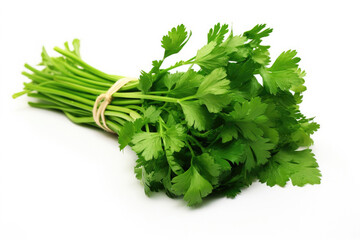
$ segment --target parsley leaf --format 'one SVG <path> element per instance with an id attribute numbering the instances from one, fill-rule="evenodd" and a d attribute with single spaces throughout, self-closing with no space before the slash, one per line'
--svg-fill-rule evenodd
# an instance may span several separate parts
<path id="1" fill-rule="evenodd" d="M 191 166 L 186 172 L 180 175 L 173 178 L 172 182 L 174 183 L 172 188 L 174 192 L 178 195 L 184 194 L 184 200 L 187 201 L 189 206 L 192 206 L 201 203 L 203 198 L 210 194 L 212 192 L 213 188 L 210 182 L 208 181 L 202 176 L 198 172 L 195 167 Z"/>
<path id="2" fill-rule="evenodd" d="M 230 100 L 229 96 L 224 94 L 229 93 L 229 86 L 230 80 L 225 79 L 226 75 L 225 69 L 219 68 L 214 70 L 208 75 L 204 79 L 201 83 L 197 91 L 196 95 L 200 101 L 199 102 L 207 107 L 209 112 L 219 112 L 225 105 L 229 104 Z"/>
<path id="3" fill-rule="evenodd" d="M 267 163 L 268 159 L 271 155 L 270 154 L 270 150 L 273 149 L 274 145 L 268 141 L 270 139 L 262 138 L 261 137 L 256 140 L 247 142 L 244 147 L 245 148 L 243 158 L 239 161 L 245 164 L 245 168 L 248 172 L 257 166 Z"/>
<path id="4" fill-rule="evenodd" d="M 265 29 L 266 25 L 267 24 L 259 24 L 250 30 L 245 32 L 244 34 L 247 38 L 252 39 L 258 39 L 269 36 L 269 34 L 274 30 L 270 28 Z"/>
<path id="5" fill-rule="evenodd" d="M 221 137 L 222 141 L 222 143 L 226 143 L 232 140 L 233 138 L 236 139 L 238 138 L 238 133 L 237 129 L 235 125 L 230 123 L 227 123 L 226 125 L 225 123 L 219 135 Z"/>
<path id="6" fill-rule="evenodd" d="M 147 108 L 144 113 L 144 119 L 145 123 L 154 123 L 158 121 L 161 111 L 162 110 L 158 109 L 154 106 L 151 106 Z"/>
<path id="7" fill-rule="evenodd" d="M 165 49 L 164 58 L 177 53 L 181 50 L 188 41 L 190 38 L 192 33 L 188 34 L 184 25 L 182 24 L 175 27 L 177 28 L 172 28 L 168 33 L 168 35 L 164 36 L 162 39 L 162 47 Z"/>
<path id="8" fill-rule="evenodd" d="M 203 176 L 214 185 L 218 183 L 218 177 L 220 173 L 220 165 L 216 164 L 214 159 L 211 155 L 207 153 L 203 153 L 203 154 L 195 158 L 194 162 L 194 166 L 198 169 L 200 174 Z"/>
<path id="9" fill-rule="evenodd" d="M 187 73 L 182 74 L 180 78 L 176 82 L 176 84 L 174 88 L 170 93 L 170 95 L 174 96 L 183 97 L 191 96 L 195 94 L 197 90 L 204 78 L 204 76 L 198 73 L 191 69 L 186 72 Z"/>
<path id="10" fill-rule="evenodd" d="M 164 144 L 166 150 L 167 148 L 171 153 L 180 151 L 183 146 L 184 148 L 185 143 L 184 142 L 186 136 L 185 133 L 185 129 L 179 124 L 169 127 L 162 136 Z"/>
<path id="11" fill-rule="evenodd" d="M 211 150 L 211 154 L 213 155 L 215 159 L 227 160 L 234 164 L 238 164 L 242 161 L 242 156 L 245 150 L 245 144 L 239 141 L 234 141 L 229 144 L 225 145 L 217 145 Z"/>
<path id="12" fill-rule="evenodd" d="M 153 83 L 153 77 L 151 73 L 147 73 L 143 71 L 141 71 L 141 74 L 139 80 L 139 89 L 143 92 L 145 93 L 149 91 Z"/>
<path id="13" fill-rule="evenodd" d="M 136 121 L 132 122 L 126 122 L 123 126 L 118 132 L 118 139 L 120 150 L 124 149 L 131 141 L 134 134 L 140 130 L 143 125 L 143 120 L 141 119 L 137 119 Z"/>
<path id="14" fill-rule="evenodd" d="M 224 39 L 225 34 L 228 33 L 228 24 L 226 24 L 220 25 L 220 23 L 218 23 L 213 27 L 215 28 L 210 29 L 209 33 L 208 34 L 208 43 L 212 42 L 213 41 L 217 43 L 217 44 L 221 43 Z"/>
<path id="15" fill-rule="evenodd" d="M 255 140 L 263 135 L 263 131 L 259 124 L 267 121 L 267 117 L 264 114 L 267 108 L 267 104 L 261 102 L 259 97 L 251 99 L 253 100 L 243 102 L 242 104 L 236 103 L 234 107 L 234 111 L 230 112 L 229 116 L 229 120 L 235 123 L 235 124 L 245 138 L 252 140 Z"/>
<path id="16" fill-rule="evenodd" d="M 321 175 L 317 164 L 313 154 L 310 149 L 308 149 L 301 151 L 292 151 L 282 150 L 272 157 L 268 164 L 264 167 L 259 176 L 260 181 L 270 186 L 278 185 L 281 186 L 285 186 L 286 182 L 291 179 L 293 185 L 299 186 L 303 186 L 308 183 L 309 184 L 319 184 Z"/>
<path id="17" fill-rule="evenodd" d="M 295 58 L 296 52 L 290 50 L 286 52 L 283 52 L 276 60 L 270 68 L 261 68 L 260 73 L 263 79 L 266 89 L 272 94 L 277 94 L 278 90 L 286 91 L 291 89 L 300 92 L 306 89 L 302 85 L 304 82 L 303 77 L 302 79 L 304 73 L 299 69 L 297 63 L 301 59 L 296 57 Z"/>
<path id="18" fill-rule="evenodd" d="M 197 64 L 203 69 L 208 72 L 209 72 L 217 68 L 226 66 L 228 62 L 228 57 L 226 54 L 225 48 L 223 47 L 219 47 L 216 42 L 212 41 L 199 50 L 198 51 L 195 59 L 195 63 Z"/>
<path id="19" fill-rule="evenodd" d="M 209 94 L 219 95 L 228 93 L 229 85 L 229 80 L 225 79 L 226 77 L 226 73 L 225 69 L 221 68 L 219 68 L 214 70 L 208 75 L 207 75 L 201 83 L 196 94 L 199 97 Z"/>
<path id="20" fill-rule="evenodd" d="M 181 106 L 187 122 L 188 126 L 194 126 L 194 128 L 199 130 L 201 131 L 207 129 L 211 123 L 211 117 L 208 111 L 196 101 L 185 101 L 180 103 Z"/>
<path id="21" fill-rule="evenodd" d="M 162 151 L 163 149 L 162 150 L 161 138 L 159 133 L 147 132 L 139 132 L 141 133 L 136 133 L 133 137 L 131 143 L 133 144 L 132 148 L 136 153 L 141 154 L 144 158 L 146 160 L 150 160 L 153 158 L 157 158 Z"/>
<path id="22" fill-rule="evenodd" d="M 166 150 L 166 155 L 167 161 L 171 170 L 177 175 L 184 173 L 184 171 L 180 164 L 179 164 L 177 160 L 174 156 L 172 152 L 170 150 Z"/>

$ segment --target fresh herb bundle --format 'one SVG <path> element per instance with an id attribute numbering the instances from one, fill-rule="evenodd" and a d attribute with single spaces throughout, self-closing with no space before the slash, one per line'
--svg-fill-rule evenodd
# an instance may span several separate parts
<path id="1" fill-rule="evenodd" d="M 197 51 L 196 55 L 188 60 L 178 62 L 167 68 L 161 67 L 166 58 L 179 52 L 189 40 L 191 35 L 182 24 L 172 29 L 162 40 L 162 46 L 165 50 L 163 59 L 154 61 L 152 69 L 148 72 L 142 71 L 139 79 L 128 83 L 115 93 L 105 112 L 107 126 L 119 136 L 120 150 L 129 145 L 138 155 L 135 168 L 136 177 L 143 183 L 146 194 L 163 189 L 171 197 L 183 196 L 190 206 L 201 203 L 203 198 L 211 194 L 221 194 L 234 198 L 241 190 L 257 180 L 271 186 L 277 185 L 284 186 L 290 179 L 293 185 L 319 184 L 321 175 L 314 155 L 308 147 L 314 143 L 310 136 L 319 128 L 318 124 L 300 113 L 299 108 L 305 88 L 304 81 L 305 72 L 300 69 L 298 65 L 300 58 L 296 57 L 296 51 L 284 51 L 270 66 L 269 46 L 261 45 L 263 38 L 268 36 L 273 30 L 263 25 L 258 25 L 241 35 L 234 35 L 227 25 L 216 24 L 208 33 L 206 45 Z M 92 114 L 93 105 L 97 97 L 107 91 L 121 76 L 107 74 L 91 66 L 82 60 L 79 49 L 79 40 L 74 40 L 72 51 L 67 42 L 64 49 L 54 47 L 61 57 L 50 57 L 43 48 L 41 65 L 45 67 L 41 71 L 27 64 L 24 66 L 33 73 L 23 72 L 32 82 L 24 84 L 24 90 L 13 97 L 25 94 L 40 101 L 29 103 L 32 107 L 61 110 L 72 122 L 98 127 L 95 123 Z M 174 69 L 188 64 L 188 71 L 174 73 Z M 200 66 L 199 72 L 193 69 L 194 65 Z"/>

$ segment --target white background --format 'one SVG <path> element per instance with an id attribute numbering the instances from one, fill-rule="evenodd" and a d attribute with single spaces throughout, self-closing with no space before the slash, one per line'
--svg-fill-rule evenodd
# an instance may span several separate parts
<path id="1" fill-rule="evenodd" d="M 0 127 L 0 240 L 21 239 L 215 239 L 230 237 L 238 239 L 360 239 L 359 122 L 359 28 L 360 18 L 356 1 L 225 1 L 88 1 L 63 0 L 59 1 L 40 0 L 25 1 L 7 0 L 0 3 Z M 193 31 L 193 37 L 178 58 L 190 58 L 206 41 L 206 32 L 217 22 L 233 24 L 235 33 L 241 33 L 259 23 L 266 23 L 275 30 L 265 43 L 271 45 L 271 55 L 273 59 L 284 50 L 296 49 L 302 59 L 300 66 L 307 71 L 306 83 L 307 89 L 301 109 L 307 116 L 315 116 L 322 128 L 314 135 L 315 144 L 313 148 L 319 163 L 323 176 L 321 185 L 300 188 L 290 186 L 270 188 L 257 182 L 234 199 L 223 198 L 207 200 L 202 207 L 193 209 L 186 207 L 184 201 L 170 199 L 162 193 L 154 194 L 151 198 L 145 197 L 142 187 L 133 174 L 135 155 L 129 148 L 120 153 L 115 137 L 99 131 L 77 126 L 58 113 L 30 108 L 25 97 L 15 100 L 10 95 L 22 89 L 22 82 L 28 80 L 20 74 L 26 61 L 35 66 L 40 60 L 40 52 L 43 45 L 49 49 L 79 37 L 82 42 L 82 55 L 85 60 L 109 73 L 137 77 L 141 69 L 149 70 L 151 61 L 162 57 L 163 52 L 160 46 L 161 37 L 172 27 L 182 23 Z"/>

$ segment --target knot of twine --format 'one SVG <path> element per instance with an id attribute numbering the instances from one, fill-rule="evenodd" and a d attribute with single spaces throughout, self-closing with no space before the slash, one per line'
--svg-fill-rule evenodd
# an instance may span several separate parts
<path id="1" fill-rule="evenodd" d="M 111 103 L 112 99 L 112 95 L 115 93 L 122 87 L 127 83 L 138 79 L 134 78 L 125 77 L 120 79 L 111 86 L 106 93 L 100 94 L 95 100 L 92 113 L 93 113 L 93 118 L 96 124 L 100 127 L 106 131 L 112 133 L 116 133 L 113 131 L 107 126 L 105 116 L 105 111 L 107 106 Z"/>

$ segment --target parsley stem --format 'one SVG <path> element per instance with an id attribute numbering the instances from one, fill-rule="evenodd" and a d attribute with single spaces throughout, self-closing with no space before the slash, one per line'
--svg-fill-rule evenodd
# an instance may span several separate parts
<path id="1" fill-rule="evenodd" d="M 94 104 L 94 101 L 92 100 L 87 99 L 78 95 L 73 94 L 69 92 L 62 91 L 57 89 L 44 87 L 42 86 L 30 83 L 26 83 L 25 85 L 25 89 L 28 90 L 33 90 L 40 91 L 40 92 L 52 94 L 64 97 L 69 98 L 73 101 L 72 105 L 76 104 L 83 109 L 90 111 L 92 111 L 92 108 Z M 136 112 L 128 108 L 124 107 L 109 105 L 106 109 L 113 110 L 128 113 L 136 118 L 140 118 L 141 116 Z M 78 103 L 74 102 L 77 101 Z"/>
<path id="2" fill-rule="evenodd" d="M 122 77 L 120 76 L 116 76 L 107 74 L 91 66 L 85 62 L 80 58 L 76 55 L 66 50 L 64 50 L 58 47 L 55 47 L 54 50 L 65 56 L 74 61 L 84 68 L 85 69 L 100 77 L 101 77 L 107 80 L 113 81 L 113 82 Z"/>
<path id="3" fill-rule="evenodd" d="M 194 66 L 195 62 L 194 62 L 189 66 L 188 71 Z"/>
<path id="4" fill-rule="evenodd" d="M 196 95 L 191 96 L 185 97 L 180 99 L 179 101 L 183 101 L 195 99 L 197 98 Z"/>
<path id="5" fill-rule="evenodd" d="M 175 103 L 179 103 L 179 99 L 170 97 L 163 96 L 149 95 L 144 94 L 141 92 L 118 92 L 113 95 L 115 97 L 124 98 L 128 98 L 133 99 L 131 98 L 142 99 L 154 100 L 158 101 Z"/>
<path id="6" fill-rule="evenodd" d="M 163 127 L 161 119 L 161 116 L 158 122 L 159 124 L 159 133 L 162 138 L 163 135 Z"/>
<path id="7" fill-rule="evenodd" d="M 73 75 L 75 76 L 68 77 L 61 75 L 58 74 L 56 75 L 49 74 L 42 71 L 40 71 L 34 68 L 28 64 L 26 64 L 23 66 L 31 71 L 36 74 L 42 77 L 44 77 L 50 80 L 54 80 L 56 78 L 67 81 L 75 82 L 75 83 L 96 85 L 103 86 L 108 88 L 112 86 L 112 84 L 101 81 L 92 80 L 90 79 L 78 76 Z"/>
<path id="8" fill-rule="evenodd" d="M 63 62 L 63 66 L 68 70 L 75 75 L 76 75 L 89 79 L 96 81 L 103 81 L 103 79 L 97 76 L 81 70 L 72 66 L 69 64 L 65 62 Z"/>
<path id="9" fill-rule="evenodd" d="M 188 148 L 189 149 L 191 154 L 193 158 L 196 156 L 191 146 L 187 140 L 185 140 L 185 143 Z"/>
<path id="10" fill-rule="evenodd" d="M 196 138 L 190 135 L 187 135 L 188 138 L 193 142 L 200 148 L 202 152 L 203 152 L 207 151 L 205 149 Z"/>
<path id="11" fill-rule="evenodd" d="M 170 92 L 168 91 L 150 91 L 152 92 L 148 92 L 148 94 L 156 94 L 154 95 L 159 94 L 167 94 Z"/>
<path id="12" fill-rule="evenodd" d="M 179 62 L 165 69 L 161 70 L 160 74 L 167 72 L 178 67 L 191 64 L 195 64 L 193 63 L 195 62 L 191 61 L 195 59 L 195 57 L 193 57 L 188 60 L 183 62 Z"/>

